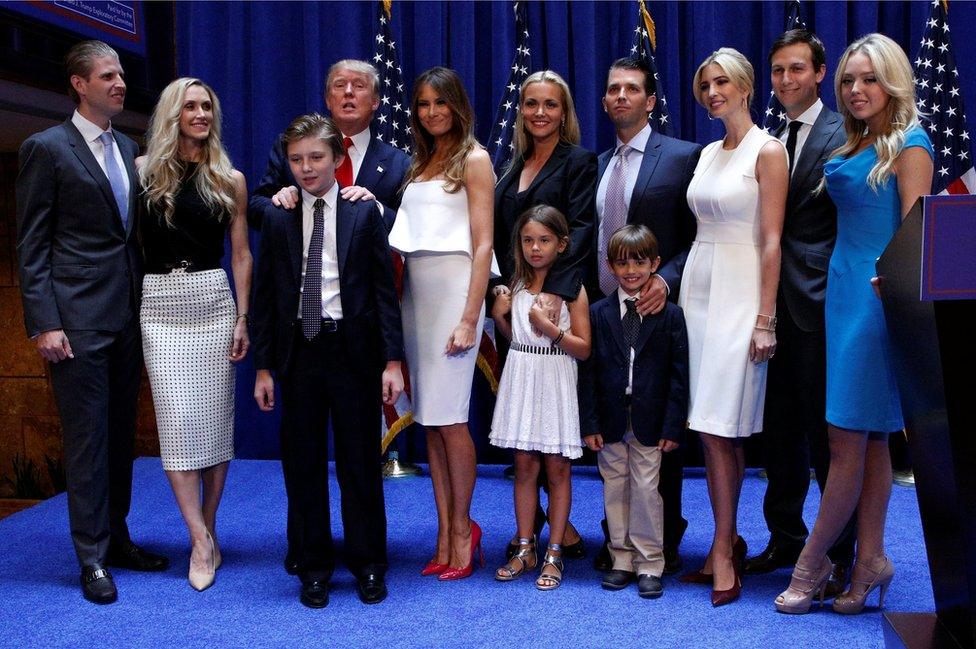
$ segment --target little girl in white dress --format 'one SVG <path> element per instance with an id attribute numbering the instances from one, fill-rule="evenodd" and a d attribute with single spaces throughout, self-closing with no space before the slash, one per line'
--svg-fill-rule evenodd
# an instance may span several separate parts
<path id="1" fill-rule="evenodd" d="M 522 214 L 516 229 L 515 271 L 511 283 L 511 293 L 506 290 L 496 296 L 492 314 L 497 330 L 512 341 L 500 383 L 490 438 L 492 445 L 515 450 L 515 494 L 519 549 L 509 562 L 496 571 L 495 578 L 501 581 L 510 581 L 537 565 L 537 557 L 532 530 L 538 499 L 537 479 L 541 464 L 545 462 L 549 486 L 549 509 L 550 541 L 536 586 L 542 591 L 559 587 L 562 575 L 561 546 L 571 504 L 570 461 L 582 454 L 578 411 L 576 359 L 584 360 L 590 354 L 590 332 L 588 306 L 585 290 L 571 304 L 561 303 L 555 324 L 548 317 L 548 311 L 537 299 L 548 272 L 569 243 L 569 229 L 564 216 L 552 206 L 539 205 Z"/>

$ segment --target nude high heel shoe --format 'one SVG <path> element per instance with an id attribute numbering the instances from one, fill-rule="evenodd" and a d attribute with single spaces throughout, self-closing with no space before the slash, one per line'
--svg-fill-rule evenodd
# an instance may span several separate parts
<path id="1" fill-rule="evenodd" d="M 188 579 L 191 586 L 198 591 L 202 591 L 208 588 L 214 583 L 215 577 L 215 557 L 216 553 L 213 538 L 208 531 L 207 538 L 210 545 L 211 553 L 210 559 L 207 567 L 201 570 L 194 570 L 193 566 L 192 557 L 191 558 Z"/>
<path id="2" fill-rule="evenodd" d="M 848 590 L 834 599 L 833 604 L 833 610 L 838 613 L 847 615 L 860 614 L 864 608 L 867 597 L 875 588 L 879 588 L 879 608 L 883 608 L 885 595 L 894 575 L 894 566 L 886 556 L 884 565 L 877 573 L 864 563 L 857 562 L 853 571 L 851 585 Z M 857 577 L 858 568 L 871 576 L 869 581 Z M 854 593 L 859 586 L 864 588 L 859 594 Z"/>
<path id="3" fill-rule="evenodd" d="M 834 565 L 825 557 L 819 569 L 810 571 L 796 566 L 793 571 L 790 586 L 777 597 L 774 603 L 776 608 L 780 612 L 790 614 L 804 614 L 808 612 L 815 596 L 819 595 L 819 599 L 822 607 L 827 583 Z"/>

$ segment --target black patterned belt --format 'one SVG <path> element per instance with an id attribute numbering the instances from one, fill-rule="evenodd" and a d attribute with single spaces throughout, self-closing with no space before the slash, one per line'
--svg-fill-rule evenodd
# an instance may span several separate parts
<path id="1" fill-rule="evenodd" d="M 544 355 L 566 355 L 566 352 L 556 347 L 524 345 L 516 342 L 512 342 L 509 349 L 525 353 Z"/>

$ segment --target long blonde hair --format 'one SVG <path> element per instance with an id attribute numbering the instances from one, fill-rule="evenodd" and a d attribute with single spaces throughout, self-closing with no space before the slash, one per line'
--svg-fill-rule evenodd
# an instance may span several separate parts
<path id="1" fill-rule="evenodd" d="M 892 174 L 895 160 L 903 148 L 907 131 L 919 125 L 919 114 L 916 106 L 914 76 L 906 55 L 900 46 L 890 38 L 878 33 L 871 33 L 852 43 L 842 55 L 835 73 L 834 86 L 838 111 L 843 116 L 847 142 L 833 152 L 832 156 L 847 156 L 858 148 L 867 135 L 867 124 L 852 115 L 842 99 L 842 84 L 847 63 L 855 53 L 864 54 L 870 61 L 879 85 L 890 98 L 885 110 L 883 123 L 886 132 L 876 134 L 874 145 L 878 162 L 872 167 L 867 179 L 868 184 L 876 193 Z"/>
<path id="2" fill-rule="evenodd" d="M 209 136 L 202 150 L 202 158 L 192 179 L 201 198 L 217 214 L 219 219 L 231 218 L 235 212 L 236 192 L 233 177 L 233 167 L 221 143 L 222 114 L 219 101 L 212 88 L 199 79 L 184 77 L 171 82 L 162 92 L 151 117 L 148 130 L 146 160 L 139 172 L 140 185 L 145 192 L 148 206 L 161 208 L 166 223 L 172 228 L 176 197 L 187 164 L 179 156 L 180 118 L 186 92 L 191 86 L 200 86 L 208 93 L 212 104 L 213 117 Z"/>
<path id="3" fill-rule="evenodd" d="M 456 194 L 464 185 L 464 171 L 468 156 L 479 144 L 474 135 L 474 114 L 466 92 L 460 78 L 454 70 L 438 66 L 430 69 L 419 75 L 414 83 L 410 120 L 414 143 L 414 155 L 404 181 L 405 186 L 423 174 L 431 162 L 434 151 L 434 138 L 421 124 L 418 115 L 418 108 L 420 93 L 425 85 L 429 85 L 446 103 L 452 115 L 451 138 L 452 150 L 448 152 L 443 171 L 446 191 Z"/>
<path id="4" fill-rule="evenodd" d="M 534 83 L 552 83 L 561 89 L 564 120 L 559 129 L 559 141 L 573 145 L 578 145 L 581 139 L 579 124 L 571 92 L 565 80 L 555 72 L 550 70 L 536 71 L 527 77 L 521 85 L 519 97 L 520 104 L 524 101 L 524 97 L 527 87 Z M 516 161 L 532 154 L 533 140 L 526 130 L 524 116 L 520 106 L 515 119 L 513 137 L 514 151 L 508 170 L 515 166 Z"/>

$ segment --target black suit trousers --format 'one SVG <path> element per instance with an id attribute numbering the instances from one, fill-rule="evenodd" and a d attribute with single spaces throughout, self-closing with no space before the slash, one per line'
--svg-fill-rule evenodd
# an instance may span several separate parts
<path id="1" fill-rule="evenodd" d="M 72 539 L 79 562 L 83 566 L 99 563 L 104 565 L 110 540 L 119 543 L 130 540 L 126 520 L 129 511 L 131 494 L 133 449 L 136 409 L 142 365 L 142 350 L 138 319 L 133 315 L 119 332 L 80 330 L 65 330 L 75 358 L 51 364 L 52 384 L 62 423 L 69 520 Z"/>
<path id="2" fill-rule="evenodd" d="M 805 332 L 796 325 L 784 301 L 780 299 L 777 308 L 777 348 L 775 357 L 769 364 L 764 432 L 762 436 L 765 447 L 768 484 L 764 499 L 764 514 L 771 536 L 771 542 L 784 545 L 804 544 L 808 531 L 803 519 L 803 509 L 810 483 L 810 467 L 814 470 L 821 494 L 826 484 L 830 460 L 825 409 L 826 357 L 824 331 Z M 834 562 L 850 562 L 853 557 L 855 535 L 853 517 L 829 554 Z"/>
<path id="3" fill-rule="evenodd" d="M 289 372 L 281 377 L 283 458 L 289 506 L 289 547 L 299 562 L 299 573 L 303 580 L 329 580 L 335 565 L 330 518 L 328 479 L 328 429 L 331 421 L 337 480 L 340 488 L 345 561 L 350 571 L 358 576 L 368 573 L 384 574 L 387 569 L 385 508 L 381 469 L 380 409 L 381 371 L 365 372 L 361 360 L 350 357 L 343 332 L 321 332 L 311 341 L 305 340 L 300 327 L 296 327 L 295 347 Z"/>

